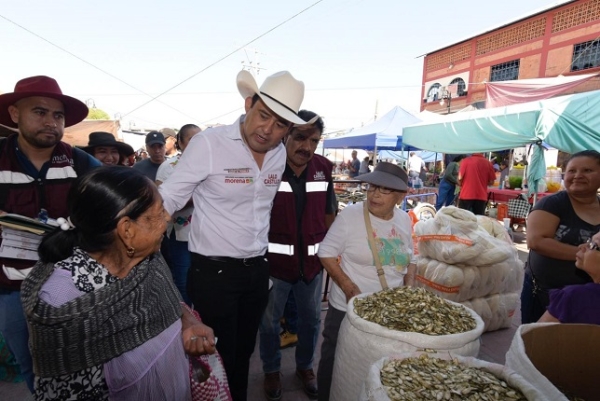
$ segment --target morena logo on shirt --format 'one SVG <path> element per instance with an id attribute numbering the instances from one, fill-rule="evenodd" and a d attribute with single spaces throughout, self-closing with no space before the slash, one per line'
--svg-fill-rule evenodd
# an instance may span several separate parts
<path id="1" fill-rule="evenodd" d="M 226 176 L 224 182 L 227 184 L 250 184 L 254 182 L 254 178 L 252 177 L 238 177 Z"/>
<path id="2" fill-rule="evenodd" d="M 278 175 L 279 174 L 269 174 L 267 178 L 264 179 L 264 184 L 267 186 L 277 186 L 279 185 L 281 180 L 280 179 Z"/>
<path id="3" fill-rule="evenodd" d="M 315 173 L 314 178 L 315 181 L 320 180 L 325 180 L 325 173 L 323 171 L 319 171 Z"/>
<path id="4" fill-rule="evenodd" d="M 69 156 L 63 155 L 54 155 L 52 158 L 52 163 L 54 164 L 65 163 L 69 163 L 73 164 L 73 160 L 68 157 Z"/>

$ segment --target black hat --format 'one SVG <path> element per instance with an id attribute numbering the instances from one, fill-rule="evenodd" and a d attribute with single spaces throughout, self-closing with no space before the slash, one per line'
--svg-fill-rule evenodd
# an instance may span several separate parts
<path id="1" fill-rule="evenodd" d="M 89 135 L 89 139 L 87 147 L 80 148 L 88 153 L 92 154 L 95 147 L 102 146 L 112 146 L 117 148 L 120 154 L 128 156 L 134 153 L 134 149 L 129 145 L 123 142 L 120 142 L 116 140 L 113 134 L 106 132 L 94 132 Z"/>
<path id="2" fill-rule="evenodd" d="M 357 176 L 355 179 L 379 186 L 401 191 L 408 191 L 408 175 L 402 168 L 392 163 L 386 162 L 378 163 L 373 172 L 368 173 Z"/>
<path id="3" fill-rule="evenodd" d="M 150 131 L 146 136 L 145 141 L 146 145 L 151 145 L 159 143 L 164 145 L 166 143 L 164 135 L 161 132 L 157 131 Z"/>

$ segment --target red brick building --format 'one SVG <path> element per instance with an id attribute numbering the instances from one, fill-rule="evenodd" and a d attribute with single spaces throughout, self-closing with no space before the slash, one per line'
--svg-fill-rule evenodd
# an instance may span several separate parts
<path id="1" fill-rule="evenodd" d="M 462 41 L 428 53 L 424 57 L 421 100 L 421 109 L 444 114 L 456 111 L 485 100 L 485 82 L 547 77 L 565 76 L 586 73 L 600 73 L 600 0 L 563 0 L 558 4 Z M 579 85 L 564 94 L 600 89 L 600 79 L 596 77 Z M 447 99 L 451 94 L 450 108 Z M 444 105 L 439 103 L 444 97 Z"/>

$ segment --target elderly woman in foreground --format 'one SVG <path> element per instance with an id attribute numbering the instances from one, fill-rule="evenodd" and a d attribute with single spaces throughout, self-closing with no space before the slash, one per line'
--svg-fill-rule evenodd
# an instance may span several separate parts
<path id="1" fill-rule="evenodd" d="M 180 296 L 174 285 L 169 271 L 158 251 L 169 216 L 163 208 L 162 200 L 154 184 L 135 170 L 123 167 L 101 167 L 77 179 L 70 191 L 68 209 L 71 215 L 66 219 L 59 219 L 60 228 L 46 236 L 39 247 L 40 260 L 22 285 L 22 299 L 30 331 L 30 347 L 34 364 L 36 400 L 191 400 L 189 366 L 185 354 L 215 353 L 214 336 L 211 329 L 195 320 L 187 310 L 182 308 Z"/>
<path id="2" fill-rule="evenodd" d="M 336 218 L 319 248 L 318 255 L 323 265 L 333 282 L 329 298 L 330 305 L 325 319 L 320 363 L 317 374 L 319 393 L 319 400 L 327 400 L 329 397 L 338 332 L 349 300 L 356 295 L 366 292 L 374 292 L 382 290 L 382 283 L 379 278 L 375 254 L 384 272 L 385 281 L 390 288 L 405 285 L 413 285 L 416 267 L 413 261 L 412 227 L 411 220 L 407 213 L 397 207 L 406 196 L 408 177 L 406 172 L 398 166 L 391 163 L 382 162 L 378 164 L 373 172 L 355 177 L 367 184 L 367 201 L 347 206 Z M 337 264 L 339 255 L 342 263 Z M 374 244 L 374 251 L 369 243 Z"/>
<path id="3" fill-rule="evenodd" d="M 567 286 L 561 289 L 550 291 L 550 303 L 547 310 L 538 322 L 580 323 L 585 324 L 600 324 L 600 234 L 596 234 L 586 243 L 579 246 L 576 256 L 576 267 L 584 271 L 592 278 L 593 282 L 585 284 Z"/>

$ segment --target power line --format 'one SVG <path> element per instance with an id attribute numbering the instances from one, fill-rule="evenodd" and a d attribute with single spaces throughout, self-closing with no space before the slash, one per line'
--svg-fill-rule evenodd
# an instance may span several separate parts
<path id="1" fill-rule="evenodd" d="M 68 54 L 73 57 L 82 62 L 118 81 L 135 90 L 140 93 L 149 97 L 153 96 L 136 87 L 123 80 L 111 73 L 82 58 L 70 51 L 54 43 L 40 35 L 2 15 L 0 15 L 0 19 L 1 18 L 14 25 L 22 29 L 32 35 Z M 163 105 L 172 109 L 178 112 L 187 117 L 192 119 L 197 122 L 196 118 L 186 114 L 180 110 L 169 105 L 163 102 L 159 101 Z"/>

